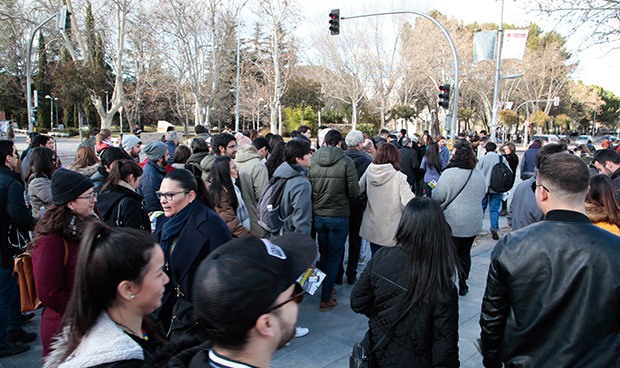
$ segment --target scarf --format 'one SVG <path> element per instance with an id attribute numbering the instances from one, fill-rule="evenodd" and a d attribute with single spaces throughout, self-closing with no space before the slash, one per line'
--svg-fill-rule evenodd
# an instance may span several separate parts
<path id="1" fill-rule="evenodd" d="M 197 199 L 190 203 L 184 208 L 179 212 L 167 220 L 163 225 L 161 230 L 160 241 L 160 245 L 163 251 L 166 258 L 169 259 L 169 249 L 172 244 L 174 239 L 179 235 L 181 231 L 197 204 L 199 200 Z"/>

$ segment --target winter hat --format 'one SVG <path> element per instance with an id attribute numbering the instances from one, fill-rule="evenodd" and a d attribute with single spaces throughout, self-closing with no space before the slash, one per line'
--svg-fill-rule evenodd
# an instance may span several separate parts
<path id="1" fill-rule="evenodd" d="M 122 148 L 118 147 L 108 147 L 102 151 L 101 156 L 100 154 L 101 163 L 105 166 L 109 168 L 114 161 L 122 159 L 132 159 Z"/>
<path id="2" fill-rule="evenodd" d="M 166 142 L 170 142 L 177 138 L 177 132 L 175 131 L 168 131 L 165 136 L 165 140 Z"/>
<path id="3" fill-rule="evenodd" d="M 166 144 L 160 141 L 154 141 L 149 143 L 144 147 L 143 151 L 147 156 L 147 158 L 151 160 L 156 161 L 163 157 L 168 150 Z"/>
<path id="4" fill-rule="evenodd" d="M 51 180 L 51 192 L 54 205 L 62 205 L 74 200 L 89 189 L 94 187 L 92 181 L 87 177 L 77 172 L 63 168 L 59 168 L 53 173 Z"/>
<path id="5" fill-rule="evenodd" d="M 133 135 L 124 135 L 122 141 L 122 146 L 125 151 L 129 151 L 130 150 L 138 144 L 142 143 L 140 139 L 137 136 Z"/>

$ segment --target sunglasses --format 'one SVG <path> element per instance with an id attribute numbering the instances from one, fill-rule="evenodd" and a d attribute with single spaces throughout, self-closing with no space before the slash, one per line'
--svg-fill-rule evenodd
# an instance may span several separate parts
<path id="1" fill-rule="evenodd" d="M 288 299 L 283 302 L 276 305 L 268 309 L 265 313 L 269 313 L 283 306 L 292 301 L 294 301 L 298 304 L 302 302 L 303 301 L 303 297 L 307 292 L 303 289 L 299 283 L 295 283 L 295 284 L 292 296 Z"/>
<path id="2" fill-rule="evenodd" d="M 537 187 L 541 187 L 548 192 L 551 192 L 545 186 L 541 184 L 537 184 L 536 181 L 533 181 L 531 185 L 531 189 L 535 194 Z"/>

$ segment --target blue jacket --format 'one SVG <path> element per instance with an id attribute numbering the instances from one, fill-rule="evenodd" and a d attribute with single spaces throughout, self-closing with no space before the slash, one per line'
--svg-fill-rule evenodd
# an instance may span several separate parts
<path id="1" fill-rule="evenodd" d="M 161 183 L 166 173 L 164 168 L 159 167 L 156 163 L 149 159 L 143 168 L 143 174 L 137 192 L 144 197 L 143 204 L 144 210 L 148 213 L 155 211 L 161 211 L 163 210 L 159 200 L 155 194 L 155 192 L 159 190 Z"/>
<path id="2" fill-rule="evenodd" d="M 168 141 L 164 143 L 167 145 L 169 155 L 168 164 L 171 165 L 173 164 L 174 156 L 176 149 L 177 146 L 176 145 L 173 141 Z"/>
<path id="3" fill-rule="evenodd" d="M 13 256 L 25 250 L 18 248 L 19 245 L 26 246 L 18 241 L 18 231 L 27 236 L 27 231 L 32 229 L 36 220 L 32 217 L 31 212 L 26 205 L 24 198 L 24 186 L 19 174 L 3 165 L 0 169 L 0 235 L 0 260 L 3 267 L 13 267 Z"/>
<path id="4" fill-rule="evenodd" d="M 225 222 L 211 209 L 202 203 L 198 203 L 196 207 L 191 214 L 187 222 L 179 234 L 169 261 L 169 266 L 180 286 L 181 290 L 185 295 L 187 301 L 193 301 L 193 285 L 196 272 L 202 260 L 206 258 L 208 254 L 221 245 L 233 239 Z M 156 221 L 156 228 L 153 236 L 160 242 L 162 226 L 170 219 L 161 214 Z M 166 285 L 161 305 L 165 305 L 173 289 L 172 281 Z"/>
<path id="5" fill-rule="evenodd" d="M 524 152 L 521 163 L 521 179 L 524 180 L 534 175 L 536 166 L 535 167 L 536 161 L 536 155 L 541 146 L 536 142 L 530 145 L 528 149 Z M 524 178 L 524 174 L 529 176 Z"/>

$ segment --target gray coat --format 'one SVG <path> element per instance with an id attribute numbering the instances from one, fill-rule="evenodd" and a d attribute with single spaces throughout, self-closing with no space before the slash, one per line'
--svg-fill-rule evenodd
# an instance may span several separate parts
<path id="1" fill-rule="evenodd" d="M 280 216 L 285 220 L 282 229 L 283 233 L 292 232 L 299 232 L 307 235 L 311 235 L 312 209 L 312 189 L 309 181 L 304 174 L 295 170 L 289 163 L 284 162 L 275 171 L 273 177 L 288 179 L 288 181 L 285 185 L 284 193 L 280 207 Z M 300 166 L 296 165 L 298 168 L 302 169 Z"/>
<path id="2" fill-rule="evenodd" d="M 494 152 L 488 152 L 478 161 L 477 168 L 481 171 L 485 178 L 486 187 L 488 193 L 497 193 L 490 188 L 490 184 L 492 171 L 494 166 L 500 162 L 500 158 L 501 156 Z M 502 158 L 502 161 L 509 169 L 510 167 L 506 159 Z"/>
<path id="3" fill-rule="evenodd" d="M 41 209 L 49 205 L 53 204 L 52 200 L 51 189 L 51 183 L 49 178 L 45 177 L 34 177 L 28 184 L 28 194 L 30 199 L 32 216 L 38 220 L 41 216 Z"/>
<path id="4" fill-rule="evenodd" d="M 536 181 L 536 174 L 534 176 L 522 182 L 515 188 L 512 200 L 510 204 L 507 219 L 509 224 L 513 230 L 517 230 L 536 222 L 543 221 L 544 215 L 537 205 L 535 195 L 531 189 L 531 184 Z"/>
<path id="5" fill-rule="evenodd" d="M 481 171 L 476 168 L 473 172 L 466 185 L 465 184 L 471 170 L 453 167 L 444 170 L 435 188 L 432 193 L 432 198 L 438 201 L 443 209 L 446 220 L 452 229 L 452 235 L 455 237 L 471 237 L 477 235 L 482 227 L 483 217 L 483 213 L 481 205 L 482 200 L 486 193 L 485 178 Z M 462 187 L 463 189 L 460 194 L 456 195 Z M 450 204 L 447 203 L 454 198 Z"/>
<path id="6" fill-rule="evenodd" d="M 239 177 L 238 181 L 241 191 L 243 200 L 248 210 L 251 223 L 251 231 L 258 235 L 262 235 L 264 231 L 258 223 L 256 206 L 268 182 L 268 173 L 265 164 L 261 162 L 260 156 L 258 154 L 255 147 L 250 145 L 246 145 L 239 148 L 236 157 L 236 161 L 239 168 Z"/>

